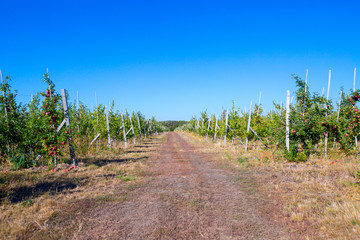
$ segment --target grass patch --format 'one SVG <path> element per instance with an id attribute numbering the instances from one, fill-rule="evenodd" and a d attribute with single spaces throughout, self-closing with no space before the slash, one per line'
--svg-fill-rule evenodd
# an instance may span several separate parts
<path id="1" fill-rule="evenodd" d="M 129 176 L 121 175 L 117 175 L 116 178 L 122 180 L 120 181 L 126 182 L 131 181 L 136 179 L 136 177 L 134 176 Z"/>
<path id="2" fill-rule="evenodd" d="M 150 139 L 146 143 L 146 152 L 143 154 L 133 154 L 133 152 L 138 150 L 137 146 L 129 146 L 125 151 L 120 148 L 108 152 L 106 147 L 98 154 L 77 155 L 79 166 L 71 171 L 63 172 L 70 166 L 66 163 L 68 159 L 63 160 L 55 167 L 38 167 L 24 170 L 10 171 L 10 165 L 0 165 L 0 220 L 0 239 L 15 239 L 19 238 L 39 239 L 37 234 L 41 233 L 41 229 L 45 230 L 47 222 L 63 216 L 57 212 L 66 212 L 66 209 L 74 203 L 80 201 L 94 200 L 100 202 L 120 202 L 129 200 L 127 192 L 138 188 L 145 177 L 153 175 L 148 170 L 148 159 L 151 153 L 155 151 L 159 143 L 161 136 Z M 46 236 L 57 236 L 56 239 L 68 238 L 59 233 L 52 231 Z M 132 183 L 135 179 L 137 183 Z"/>
<path id="3" fill-rule="evenodd" d="M 249 162 L 247 157 L 239 157 L 237 160 L 237 162 L 241 164 L 242 166 L 246 168 L 249 167 Z"/>
<path id="4" fill-rule="evenodd" d="M 289 222 L 292 232 L 302 232 L 306 239 L 358 239 L 360 235 L 360 170 L 359 161 L 352 156 L 347 156 L 341 153 L 329 153 L 329 160 L 324 160 L 323 154 L 311 154 L 307 162 L 290 163 L 284 158 L 282 153 L 279 149 L 261 150 L 250 150 L 245 152 L 243 146 L 208 142 L 200 145 L 201 137 L 192 133 L 183 133 L 184 137 L 190 142 L 198 146 L 200 151 L 204 153 L 218 156 L 212 160 L 222 168 L 230 168 L 225 166 L 230 165 L 241 171 L 251 172 L 254 188 L 248 190 L 260 191 L 269 195 L 278 203 L 280 202 L 283 208 L 284 221 Z M 248 177 L 241 174 L 233 179 L 239 182 L 248 181 Z M 233 160 L 229 159 L 229 155 L 233 156 Z M 245 187 L 243 191 L 248 191 Z"/>

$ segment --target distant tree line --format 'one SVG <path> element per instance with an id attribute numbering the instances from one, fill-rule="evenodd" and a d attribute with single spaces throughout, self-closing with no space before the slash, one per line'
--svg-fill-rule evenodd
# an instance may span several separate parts
<path id="1" fill-rule="evenodd" d="M 188 123 L 188 121 L 160 121 L 159 123 L 164 126 L 168 128 L 170 130 L 168 131 L 173 131 L 178 127 L 179 127 Z"/>

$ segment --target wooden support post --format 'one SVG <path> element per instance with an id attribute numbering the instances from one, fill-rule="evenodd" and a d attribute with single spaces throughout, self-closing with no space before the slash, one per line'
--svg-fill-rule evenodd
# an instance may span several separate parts
<path id="1" fill-rule="evenodd" d="M 124 143 L 125 149 L 127 146 L 127 141 L 126 132 L 124 120 L 123 114 L 121 111 L 122 126 L 124 138 Z"/>
<path id="2" fill-rule="evenodd" d="M 305 87 L 305 94 L 307 91 L 307 87 L 308 73 L 308 69 L 306 69 L 306 74 Z M 305 107 L 303 110 L 303 118 L 305 115 Z"/>
<path id="3" fill-rule="evenodd" d="M 265 146 L 268 150 L 269 148 L 265 143 L 258 135 L 255 131 L 256 130 L 253 130 L 250 126 L 250 129 L 254 134 L 257 138 L 258 136 L 258 138 L 261 142 L 261 144 L 262 142 L 264 146 Z"/>
<path id="4" fill-rule="evenodd" d="M 208 121 L 208 125 L 206 137 L 206 141 L 208 141 L 208 135 L 210 127 L 211 122 L 210 118 Z"/>
<path id="5" fill-rule="evenodd" d="M 109 115 L 108 108 L 105 104 L 106 114 L 106 119 L 107 129 L 108 141 L 108 145 L 110 151 L 111 149 L 111 139 L 110 134 L 109 119 Z"/>
<path id="6" fill-rule="evenodd" d="M 328 132 L 326 129 L 325 136 L 325 160 L 327 159 L 328 151 L 327 147 L 328 143 Z M 329 98 L 330 85 L 331 81 L 331 70 L 329 70 L 329 77 L 328 84 L 327 97 L 327 101 Z M 327 113 L 326 116 L 327 118 Z"/>
<path id="7" fill-rule="evenodd" d="M 144 130 L 145 140 L 147 138 L 147 134 L 146 127 L 147 123 L 146 122 L 146 118 L 144 121 L 144 127 L 143 125 Z"/>
<path id="8" fill-rule="evenodd" d="M 139 131 L 140 139 L 140 142 L 142 137 L 141 129 L 140 120 L 138 114 L 137 117 Z"/>
<path id="9" fill-rule="evenodd" d="M 95 138 L 91 141 L 90 146 L 99 138 L 101 134 L 99 133 L 98 133 Z"/>
<path id="10" fill-rule="evenodd" d="M 79 118 L 80 117 L 79 110 L 79 93 L 77 90 L 77 117 Z M 77 129 L 78 127 L 78 132 L 80 132 L 80 124 L 78 123 Z"/>
<path id="11" fill-rule="evenodd" d="M 225 127 L 224 140 L 224 144 L 226 144 L 227 136 L 228 121 L 228 111 L 229 113 L 228 109 L 226 112 Z"/>
<path id="12" fill-rule="evenodd" d="M 61 89 L 62 96 L 62 100 L 64 112 L 66 124 L 67 127 L 70 128 L 70 120 L 68 107 L 67 100 L 66 91 L 65 89 Z M 73 140 L 71 135 L 71 131 L 70 130 L 70 135 L 68 139 L 69 139 L 69 146 L 71 161 L 73 166 L 77 165 L 76 164 L 76 160 L 75 153 L 73 146 Z"/>
<path id="13" fill-rule="evenodd" d="M 355 136 L 355 140 L 356 154 L 356 158 L 358 158 L 358 141 L 357 136 Z M 355 86 L 356 82 L 356 68 L 354 68 L 354 83 L 353 92 L 357 91 L 356 90 Z M 355 106 L 354 107 L 355 109 Z"/>
<path id="14" fill-rule="evenodd" d="M 52 95 L 51 86 L 49 83 L 49 90 L 50 98 L 52 98 Z M 47 69 L 47 75 L 48 79 L 50 79 L 48 67 Z"/>
<path id="15" fill-rule="evenodd" d="M 149 136 L 152 135 L 152 123 L 150 119 L 148 121 L 148 134 Z"/>
<path id="16" fill-rule="evenodd" d="M 216 142 L 217 133 L 218 123 L 218 119 L 216 115 L 215 116 L 216 120 L 215 125 L 215 131 L 214 138 L 214 142 Z"/>
<path id="17" fill-rule="evenodd" d="M 355 92 L 356 91 L 355 87 L 356 79 L 356 68 L 354 68 L 354 82 L 353 91 Z"/>
<path id="18" fill-rule="evenodd" d="M 136 140 L 134 128 L 132 120 L 132 116 L 130 116 L 131 129 L 132 129 L 133 136 L 133 140 L 134 146 L 136 144 Z"/>
<path id="19" fill-rule="evenodd" d="M 306 73 L 305 86 L 305 94 L 307 92 L 307 88 L 308 74 L 308 69 L 306 69 Z"/>
<path id="20" fill-rule="evenodd" d="M 357 136 L 355 136 L 355 140 L 356 154 L 356 158 L 358 158 L 358 143 Z"/>
<path id="21" fill-rule="evenodd" d="M 252 100 L 250 103 L 250 107 L 248 121 L 247 130 L 247 134 L 248 134 L 250 130 L 251 118 L 253 104 Z M 248 149 L 248 135 L 246 138 L 245 149 L 246 152 Z"/>
<path id="22" fill-rule="evenodd" d="M 96 131 L 98 132 L 99 128 L 98 124 L 99 126 L 98 113 L 98 105 L 97 98 L 97 94 L 95 91 L 95 96 L 96 110 L 97 125 L 97 127 Z M 97 141 L 97 153 L 99 150 L 99 138 Z"/>
<path id="23" fill-rule="evenodd" d="M 286 147 L 288 152 L 290 149 L 290 138 L 289 140 L 290 133 L 289 124 L 290 108 L 290 92 L 291 91 L 287 90 L 286 103 Z"/>
<path id="24" fill-rule="evenodd" d="M 6 95 L 5 91 L 1 92 L 3 93 L 4 99 L 4 106 L 6 118 L 7 120 L 7 115 L 8 115 L 7 111 L 6 102 L 5 95 Z M 1 83 L 2 87 L 4 84 L 3 79 L 3 75 L 1 69 L 0 72 Z"/>
<path id="25" fill-rule="evenodd" d="M 6 95 L 5 90 L 1 93 L 3 93 L 4 99 L 4 108 L 6 119 L 7 125 L 8 123 L 8 115 L 6 103 Z M 2 87 L 4 83 L 3 80 L 3 75 L 1 70 L 0 71 L 1 85 Z M 8 153 L 9 155 L 10 150 L 10 146 L 8 142 L 7 147 Z"/>
<path id="26" fill-rule="evenodd" d="M 337 118 L 336 122 L 340 121 L 339 120 L 339 116 L 341 108 L 342 96 L 342 91 L 340 91 L 339 103 L 338 108 L 337 114 Z M 334 143 L 333 148 L 335 148 L 336 138 L 334 138 Z"/>

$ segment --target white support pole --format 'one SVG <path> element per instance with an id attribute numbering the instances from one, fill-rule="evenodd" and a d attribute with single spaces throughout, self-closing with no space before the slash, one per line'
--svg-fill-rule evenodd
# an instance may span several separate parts
<path id="1" fill-rule="evenodd" d="M 147 124 L 146 119 L 144 119 L 144 126 L 143 124 L 145 138 L 146 140 L 147 136 L 146 126 Z"/>
<path id="2" fill-rule="evenodd" d="M 96 137 L 91 141 L 90 146 L 99 138 L 101 134 L 99 132 Z"/>
<path id="3" fill-rule="evenodd" d="M 337 115 L 337 123 L 339 120 L 339 116 L 341 108 L 342 96 L 342 91 L 340 92 L 339 103 Z"/>
<path id="4" fill-rule="evenodd" d="M 79 92 L 77 90 L 77 110 L 79 110 Z"/>
<path id="5" fill-rule="evenodd" d="M 258 109 L 257 110 L 259 116 L 260 114 L 259 110 L 260 111 L 261 97 L 261 90 L 260 92 L 259 99 Z"/>
<path id="6" fill-rule="evenodd" d="M 288 152 L 290 149 L 290 138 L 289 140 L 290 132 L 289 124 L 290 108 L 290 92 L 291 91 L 287 90 L 286 103 L 286 147 Z"/>
<path id="7" fill-rule="evenodd" d="M 342 95 L 342 91 L 340 91 L 340 95 L 339 100 L 337 114 L 337 118 L 336 122 L 340 121 L 339 120 L 339 116 L 341 108 Z M 333 148 L 335 148 L 336 138 L 335 136 L 334 141 Z"/>
<path id="8" fill-rule="evenodd" d="M 50 98 L 52 98 L 52 93 L 50 83 L 49 85 L 49 90 Z M 48 67 L 47 70 L 47 77 L 50 79 Z"/>
<path id="9" fill-rule="evenodd" d="M 248 121 L 247 129 L 247 133 L 249 133 L 250 129 L 251 119 L 252 109 L 253 103 L 251 100 L 250 105 L 250 107 Z M 245 149 L 246 152 L 248 149 L 248 135 L 246 138 Z"/>
<path id="10" fill-rule="evenodd" d="M 68 107 L 67 100 L 66 91 L 65 89 L 61 89 L 62 96 L 62 100 L 64 112 L 66 124 L 67 127 L 70 128 L 70 120 Z M 70 154 L 73 167 L 74 166 L 76 165 L 76 159 L 74 150 L 73 145 L 73 140 L 71 135 L 71 131 L 70 131 L 68 140 L 69 138 L 69 144 Z"/>
<path id="11" fill-rule="evenodd" d="M 6 118 L 7 118 L 7 111 L 6 102 L 5 95 L 5 91 L 3 91 L 4 101 L 4 106 Z M 3 75 L 1 70 L 0 70 L 1 84 L 2 86 L 4 84 L 3 79 Z"/>
<path id="12" fill-rule="evenodd" d="M 98 127 L 99 123 L 98 116 L 99 115 L 98 112 L 98 105 L 97 98 L 97 94 L 95 91 L 95 96 L 96 110 L 97 125 L 97 127 L 96 131 L 98 132 L 99 128 L 99 125 Z M 97 151 L 99 151 L 99 138 L 97 141 Z"/>
<path id="13" fill-rule="evenodd" d="M 121 111 L 122 126 L 124 138 L 124 143 L 125 149 L 127 147 L 127 143 L 126 132 L 124 120 L 123 114 Z"/>
<path id="14" fill-rule="evenodd" d="M 356 87 L 355 89 L 356 77 L 356 68 L 354 68 L 354 83 L 353 90 L 355 93 Z"/>
<path id="15" fill-rule="evenodd" d="M 140 141 L 142 137 L 141 128 L 139 116 L 137 115 L 138 127 L 139 129 Z"/>
<path id="16" fill-rule="evenodd" d="M 210 118 L 208 121 L 208 125 L 206 137 L 206 141 L 208 141 L 208 135 L 210 127 L 211 122 Z"/>
<path id="17" fill-rule="evenodd" d="M 107 129 L 108 141 L 108 145 L 110 151 L 111 149 L 111 141 L 110 134 L 109 119 L 109 115 L 108 108 L 105 104 L 106 114 L 106 119 Z"/>
<path id="18" fill-rule="evenodd" d="M 215 125 L 215 131 L 214 138 L 214 142 L 216 142 L 217 133 L 218 123 L 218 119 L 216 115 L 215 116 L 216 120 Z"/>
<path id="19" fill-rule="evenodd" d="M 133 135 L 133 140 L 134 146 L 136 144 L 136 140 L 134 128 L 132 120 L 132 116 L 130 116 L 131 127 Z"/>
<path id="20" fill-rule="evenodd" d="M 325 159 L 327 159 L 328 152 L 327 148 L 328 142 L 328 132 L 326 129 L 325 136 Z M 327 93 L 327 101 L 329 98 L 330 85 L 331 81 L 331 70 L 329 70 L 328 88 Z M 326 115 L 327 117 L 327 114 Z"/>
<path id="21" fill-rule="evenodd" d="M 6 96 L 5 90 L 3 91 L 4 101 L 4 107 L 6 119 L 7 125 L 8 123 L 8 115 L 6 103 L 6 99 L 5 94 Z M 2 87 L 4 83 L 3 80 L 3 75 L 1 69 L 0 72 L 1 83 Z M 9 153 L 10 151 L 10 146 L 8 142 L 7 149 Z"/>
<path id="22" fill-rule="evenodd" d="M 77 90 L 77 116 L 79 119 L 79 93 Z M 78 132 L 80 132 L 80 126 L 78 123 L 77 129 L 78 127 Z"/>
<path id="23" fill-rule="evenodd" d="M 329 98 L 330 85 L 331 81 L 331 70 L 329 70 L 329 77 L 328 82 L 327 97 L 327 101 Z"/>
<path id="24" fill-rule="evenodd" d="M 356 152 L 356 158 L 358 158 L 358 141 L 357 136 L 355 136 L 355 140 Z"/>
<path id="25" fill-rule="evenodd" d="M 226 144 L 227 136 L 228 120 L 228 111 L 229 113 L 228 109 L 226 112 L 225 127 L 224 142 L 224 144 Z"/>
<path id="26" fill-rule="evenodd" d="M 306 69 L 306 73 L 305 86 L 305 94 L 307 91 L 307 87 L 308 73 L 308 69 Z M 305 109 L 303 109 L 303 118 L 305 115 Z"/>
<path id="27" fill-rule="evenodd" d="M 305 86 L 305 94 L 307 91 L 307 87 L 308 73 L 308 69 L 306 69 L 306 73 Z"/>
<path id="28" fill-rule="evenodd" d="M 357 135 L 355 135 L 355 140 L 356 154 L 356 158 L 358 158 L 358 142 Z M 356 90 L 355 86 L 356 82 L 356 68 L 354 68 L 354 83 L 353 92 L 357 91 Z M 355 109 L 355 106 L 354 107 Z"/>

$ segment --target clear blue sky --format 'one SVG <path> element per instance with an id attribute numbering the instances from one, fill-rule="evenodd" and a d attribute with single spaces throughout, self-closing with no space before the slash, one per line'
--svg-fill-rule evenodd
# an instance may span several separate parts
<path id="1" fill-rule="evenodd" d="M 149 117 L 154 116 L 159 120 L 186 120 L 206 109 L 211 113 L 219 113 L 223 107 L 230 108 L 233 99 L 241 109 L 248 108 L 251 100 L 257 102 L 261 90 L 263 107 L 267 110 L 272 109 L 272 102 L 285 102 L 286 90 L 294 91 L 295 85 L 290 76 L 294 73 L 305 78 L 305 70 L 309 69 L 309 82 L 311 90 L 321 92 L 323 87 L 327 88 L 328 70 L 333 70 L 330 97 L 337 100 L 341 85 L 348 91 L 353 85 L 353 69 L 358 66 L 359 80 L 357 85 L 360 89 L 360 3 L 356 1 L 169 1 L 30 1 L 2 0 L 0 19 L 0 69 L 7 75 L 11 75 L 13 88 L 18 90 L 20 102 L 29 102 L 31 94 L 43 90 L 45 86 L 41 79 L 47 67 L 58 91 L 62 88 L 67 88 L 73 101 L 78 90 L 82 101 L 91 108 L 95 104 L 94 91 L 98 94 L 98 103 L 107 104 L 114 99 L 117 109 L 139 110 Z"/>

